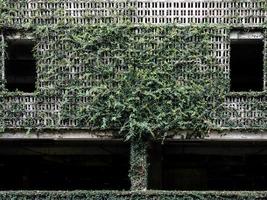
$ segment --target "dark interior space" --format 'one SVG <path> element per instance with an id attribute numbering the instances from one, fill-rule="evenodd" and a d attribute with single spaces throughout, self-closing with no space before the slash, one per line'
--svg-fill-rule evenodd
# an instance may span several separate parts
<path id="1" fill-rule="evenodd" d="M 267 190 L 267 142 L 183 142 L 170 142 L 163 145 L 155 144 L 151 147 L 159 152 L 160 148 L 162 153 L 159 153 L 157 158 L 150 156 L 150 166 L 149 183 L 150 189 L 179 190 L 226 190 L 230 191 L 251 190 Z M 160 162 L 162 166 L 158 166 Z"/>
<path id="2" fill-rule="evenodd" d="M 26 142 L 18 141 L 16 142 L 0 142 L 0 190 L 88 190 L 121 190 L 130 188 L 130 183 L 128 179 L 129 151 L 128 145 L 121 142 L 54 142 L 48 141 L 36 142 Z"/>
<path id="3" fill-rule="evenodd" d="M 243 40 L 232 40 L 230 48 L 230 74 L 231 86 L 230 90 L 235 92 L 244 91 L 263 91 L 263 53 L 264 43 L 262 40 L 254 39 L 245 39 Z"/>
<path id="4" fill-rule="evenodd" d="M 24 39 L 25 40 L 8 40 L 7 43 L 7 47 L 6 51 L 7 53 L 5 61 L 5 70 L 6 84 L 6 88 L 10 91 L 15 91 L 17 90 L 25 92 L 34 92 L 35 88 L 36 76 L 36 62 L 33 56 L 33 53 L 34 43 L 32 40 L 28 40 Z"/>

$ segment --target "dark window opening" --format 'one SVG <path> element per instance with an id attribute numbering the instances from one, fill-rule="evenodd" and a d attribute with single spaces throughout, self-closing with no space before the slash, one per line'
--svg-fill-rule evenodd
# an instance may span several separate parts
<path id="1" fill-rule="evenodd" d="M 263 56 L 264 42 L 259 39 L 238 39 L 236 40 L 231 40 L 230 61 L 230 77 L 231 83 L 230 90 L 235 92 L 244 91 L 263 91 L 263 60 L 264 62 Z"/>
<path id="2" fill-rule="evenodd" d="M 111 190 L 126 190 L 130 188 L 130 184 L 128 176 L 129 162 L 129 149 L 128 145 L 121 142 L 73 142 L 40 142 L 36 141 L 26 142 L 1 142 L 0 149 L 0 190 Z"/>
<path id="3" fill-rule="evenodd" d="M 180 142 L 169 142 L 161 147 L 161 153 L 159 153 L 157 158 L 150 157 L 150 164 L 149 185 L 150 189 L 179 190 L 227 190 L 231 191 L 250 190 L 267 190 L 267 173 L 266 169 L 267 165 L 267 150 L 265 142 L 202 142 L 190 142 L 186 143 Z M 161 166 L 158 165 L 160 161 Z"/>
<path id="4" fill-rule="evenodd" d="M 17 90 L 25 92 L 34 92 L 35 88 L 36 76 L 36 62 L 33 56 L 34 41 L 25 39 L 13 40 L 7 40 L 7 46 L 6 53 L 7 53 L 5 61 L 5 68 L 6 88 L 10 91 L 15 91 Z"/>

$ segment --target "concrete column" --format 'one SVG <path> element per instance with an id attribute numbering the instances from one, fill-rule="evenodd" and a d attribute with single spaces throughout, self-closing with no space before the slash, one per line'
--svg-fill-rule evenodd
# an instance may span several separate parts
<path id="1" fill-rule="evenodd" d="M 131 190 L 147 190 L 147 185 L 148 167 L 147 152 L 148 146 L 147 142 L 142 140 L 133 140 L 132 142 L 131 140 L 130 160 L 130 166 L 129 175 L 131 183 Z"/>

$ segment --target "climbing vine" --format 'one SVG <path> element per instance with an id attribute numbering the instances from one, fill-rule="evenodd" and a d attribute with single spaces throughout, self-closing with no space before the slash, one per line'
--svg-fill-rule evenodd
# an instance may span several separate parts
<path id="1" fill-rule="evenodd" d="M 14 15 L 22 15 L 27 4 L 24 0 L 18 7 L 13 3 L 2 0 L 0 4 L 1 16 L 1 52 L 4 52 L 5 36 L 11 33 L 31 34 L 36 39 L 36 46 L 34 52 L 37 62 L 37 89 L 31 96 L 34 100 L 35 112 L 31 115 L 25 115 L 27 109 L 22 105 L 12 109 L 14 105 L 23 103 L 20 99 L 14 100 L 18 96 L 26 95 L 20 92 L 10 93 L 2 86 L 0 100 L 2 104 L 1 123 L 2 129 L 9 127 L 40 129 L 57 129 L 62 127 L 77 128 L 84 128 L 98 130 L 116 130 L 120 136 L 126 139 L 141 138 L 163 138 L 171 132 L 182 130 L 188 131 L 186 137 L 203 137 L 212 129 L 218 129 L 222 120 L 227 127 L 239 127 L 239 123 L 231 118 L 233 111 L 228 107 L 230 116 L 227 115 L 223 102 L 228 91 L 229 85 L 229 78 L 224 66 L 220 65 L 214 54 L 214 38 L 223 38 L 223 30 L 229 31 L 232 25 L 212 25 L 206 24 L 186 26 L 179 26 L 175 24 L 156 25 L 131 23 L 128 19 L 133 15 L 134 8 L 127 7 L 128 15 L 124 15 L 123 21 L 109 20 L 113 17 L 117 19 L 120 12 L 113 12 L 115 16 L 105 17 L 104 23 L 85 24 L 81 25 L 68 23 L 71 19 L 63 5 L 56 1 L 48 1 L 54 6 L 48 11 L 40 3 L 31 13 L 31 18 L 21 18 L 16 22 Z M 266 123 L 254 121 L 259 129 L 266 127 Z M 260 100 L 261 111 L 267 108 Z M 258 106 L 260 102 L 256 99 L 253 104 Z M 4 86 L 5 80 L 1 78 L 1 85 Z M 95 18 L 87 13 L 86 18 Z M 1 65 L 2 73 L 4 69 L 2 61 Z M 214 124 L 214 119 L 220 122 Z M 264 98 L 264 91 L 260 96 Z"/>
<path id="2" fill-rule="evenodd" d="M 110 15 L 98 15 L 101 2 L 92 1 L 92 7 L 85 12 L 79 22 L 70 16 L 70 10 L 65 9 L 64 1 L 54 0 L 49 0 L 45 2 L 37 2 L 29 13 L 27 0 L 17 1 L 0 0 L 0 74 L 4 74 L 5 49 L 7 36 L 19 34 L 21 38 L 31 35 L 35 41 L 36 45 L 33 51 L 37 64 L 37 74 L 36 91 L 28 95 L 18 91 L 12 93 L 6 90 L 4 75 L 0 80 L 0 130 L 3 131 L 7 128 L 19 128 L 37 131 L 47 129 L 57 130 L 62 128 L 96 130 L 114 130 L 120 138 L 131 140 L 130 165 L 129 175 L 133 189 L 147 189 L 147 145 L 150 138 L 163 139 L 173 133 L 185 133 L 184 138 L 200 138 L 206 136 L 212 129 L 231 128 L 246 128 L 266 129 L 266 91 L 254 93 L 229 93 L 229 70 L 227 61 L 223 64 L 219 62 L 216 53 L 221 52 L 217 44 L 229 45 L 230 40 L 229 35 L 231 28 L 236 27 L 236 23 L 243 20 L 238 10 L 228 20 L 233 24 L 220 24 L 214 25 L 207 23 L 184 26 L 174 23 L 156 25 L 131 22 L 131 17 L 135 18 L 135 8 L 130 6 L 114 7 L 107 11 Z M 213 17 L 208 16 L 203 18 L 203 22 L 212 22 Z M 241 7 L 240 1 L 233 0 L 237 10 Z M 230 58 L 227 49 L 221 57 Z M 137 198 L 147 199 L 151 196 L 144 196 L 136 194 Z M 252 116 L 244 117 L 244 109 L 246 114 L 257 113 Z M 265 32 L 266 39 L 266 24 L 260 25 Z M 157 199 L 166 194 L 153 195 Z M 181 194 L 172 195 L 173 200 Z M 261 9 L 266 9 L 265 3 Z M 265 74 L 267 69 L 265 60 Z M 202 198 L 202 194 L 195 194 Z M 241 101 L 236 102 L 235 97 Z M 211 198 L 217 194 L 211 194 Z M 137 22 L 141 19 L 136 17 Z M 251 16 L 246 19 L 250 20 Z"/>
<path id="3" fill-rule="evenodd" d="M 90 127 L 94 129 L 116 129 L 127 139 L 146 136 L 156 137 L 161 136 L 172 130 L 185 129 L 193 130 L 192 134 L 199 137 L 204 134 L 212 127 L 211 114 L 222 101 L 225 90 L 226 82 L 223 74 L 218 67 L 214 58 L 210 56 L 212 51 L 211 40 L 212 35 L 206 26 L 181 28 L 174 26 L 157 27 L 144 25 L 137 27 L 125 23 L 116 24 L 61 28 L 43 30 L 38 33 L 56 35 L 56 39 L 48 45 L 53 46 L 66 46 L 54 54 L 50 55 L 49 59 L 56 63 L 47 73 L 42 73 L 42 81 L 50 84 L 38 92 L 46 94 L 62 93 L 61 116 L 63 121 L 75 120 L 78 127 Z M 37 56 L 37 61 L 47 60 L 47 54 Z M 77 64 L 84 67 L 77 69 Z M 195 78 L 197 72 L 199 79 Z"/>

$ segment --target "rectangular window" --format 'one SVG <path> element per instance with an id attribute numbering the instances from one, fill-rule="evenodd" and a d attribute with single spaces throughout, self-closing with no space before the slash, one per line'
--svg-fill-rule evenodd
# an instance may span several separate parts
<path id="1" fill-rule="evenodd" d="M 230 77 L 231 83 L 230 90 L 235 92 L 246 91 L 263 91 L 263 64 L 264 60 L 263 55 L 264 45 L 263 38 L 263 34 L 259 32 L 242 32 L 236 31 L 231 33 L 230 38 L 231 38 L 230 47 Z"/>
<path id="2" fill-rule="evenodd" d="M 14 91 L 18 90 L 24 92 L 34 92 L 35 88 L 36 76 L 36 64 L 35 60 L 33 56 L 34 41 L 27 39 L 7 39 L 6 55 L 5 64 L 5 68 L 6 88 L 10 91 Z"/>

